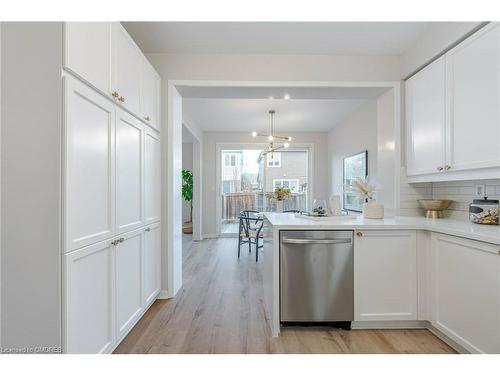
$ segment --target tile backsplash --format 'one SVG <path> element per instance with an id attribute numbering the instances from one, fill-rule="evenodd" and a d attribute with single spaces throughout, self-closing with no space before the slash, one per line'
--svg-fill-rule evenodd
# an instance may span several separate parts
<path id="1" fill-rule="evenodd" d="M 485 196 L 491 199 L 500 199 L 500 179 L 440 182 L 426 183 L 414 183 L 410 184 L 406 182 L 406 174 L 402 174 L 400 197 L 401 201 L 400 210 L 400 215 L 421 215 L 425 212 L 419 207 L 418 199 L 449 199 L 454 201 L 446 212 L 447 217 L 462 220 L 468 220 L 468 213 L 469 205 L 473 199 L 479 199 L 475 194 L 475 185 L 486 185 Z"/>

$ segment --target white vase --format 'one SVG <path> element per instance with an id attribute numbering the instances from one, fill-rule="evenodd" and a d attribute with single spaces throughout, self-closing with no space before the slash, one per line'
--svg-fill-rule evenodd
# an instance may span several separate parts
<path id="1" fill-rule="evenodd" d="M 276 207 L 276 211 L 279 213 L 283 213 L 284 207 L 284 202 L 279 200 L 277 200 Z"/>
<path id="2" fill-rule="evenodd" d="M 384 217 L 384 208 L 383 204 L 380 204 L 373 200 L 363 204 L 363 217 L 369 219 L 383 219 Z"/>

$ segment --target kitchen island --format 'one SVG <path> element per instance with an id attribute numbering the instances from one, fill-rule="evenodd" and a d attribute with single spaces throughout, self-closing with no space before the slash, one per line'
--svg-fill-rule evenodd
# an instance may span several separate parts
<path id="1" fill-rule="evenodd" d="M 429 219 L 418 217 L 395 217 L 378 220 L 359 217 L 342 217 L 319 221 L 299 217 L 289 213 L 264 213 L 264 237 L 263 276 L 267 312 L 273 336 L 278 336 L 281 328 L 280 307 L 280 230 L 333 230 L 352 231 L 354 242 L 354 313 L 352 328 L 428 328 L 459 351 L 470 352 L 500 353 L 500 227 L 476 225 L 468 222 L 448 219 Z"/>

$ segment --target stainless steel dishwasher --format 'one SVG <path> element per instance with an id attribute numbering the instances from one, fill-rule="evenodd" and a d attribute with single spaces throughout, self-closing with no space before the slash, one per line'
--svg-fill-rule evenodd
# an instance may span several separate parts
<path id="1" fill-rule="evenodd" d="M 307 231 L 280 231 L 280 318 L 282 324 L 330 324 L 337 323 L 340 327 L 349 329 L 354 316 L 353 277 L 353 231 L 320 231 L 311 230 Z"/>

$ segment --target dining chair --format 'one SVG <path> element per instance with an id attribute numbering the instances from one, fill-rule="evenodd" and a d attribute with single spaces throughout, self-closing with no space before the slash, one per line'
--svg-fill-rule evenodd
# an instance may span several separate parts
<path id="1" fill-rule="evenodd" d="M 239 219 L 238 251 L 238 258 L 240 258 L 241 245 L 248 243 L 249 253 L 251 253 L 251 249 L 252 245 L 255 245 L 256 251 L 256 262 L 258 262 L 259 249 L 263 247 L 263 243 L 259 245 L 260 241 L 259 240 L 263 238 L 261 234 L 263 226 L 263 218 L 257 214 L 260 212 L 253 210 L 244 210 L 240 212 Z"/>

